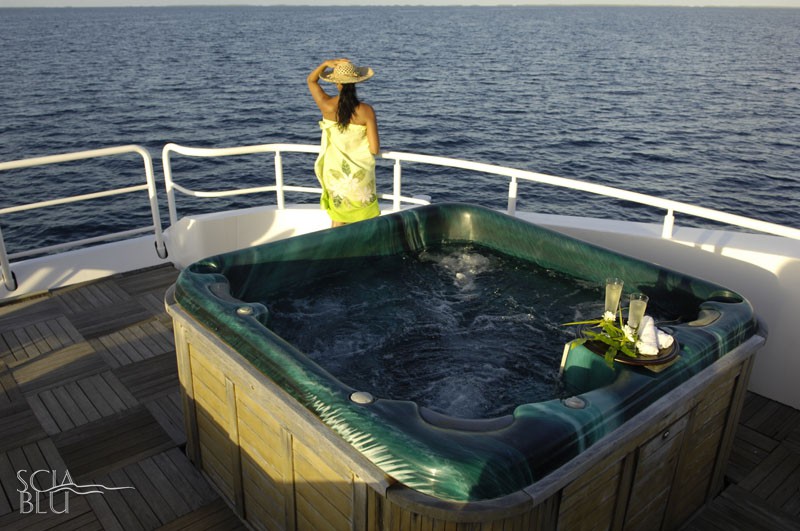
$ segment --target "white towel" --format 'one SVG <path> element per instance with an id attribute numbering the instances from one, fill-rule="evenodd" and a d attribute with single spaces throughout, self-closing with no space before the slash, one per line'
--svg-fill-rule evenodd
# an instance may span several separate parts
<path id="1" fill-rule="evenodd" d="M 644 316 L 640 324 L 639 329 L 638 340 L 636 346 L 638 353 L 645 356 L 658 356 L 659 346 L 657 331 L 652 317 L 648 316 Z"/>
<path id="2" fill-rule="evenodd" d="M 658 345 L 659 349 L 664 349 L 673 345 L 674 339 L 672 336 L 665 332 L 658 330 L 657 333 L 657 337 Z"/>

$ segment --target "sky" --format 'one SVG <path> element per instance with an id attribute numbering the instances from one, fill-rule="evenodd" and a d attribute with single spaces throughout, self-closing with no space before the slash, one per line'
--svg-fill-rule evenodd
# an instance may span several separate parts
<path id="1" fill-rule="evenodd" d="M 672 5 L 683 6 L 736 7 L 791 7 L 800 8 L 800 0 L 319 0 L 233 0 L 229 1 L 219 0 L 0 0 L 0 7 L 47 7 L 154 6 L 181 5 L 507 5 L 511 4 L 520 5 L 634 5 L 649 6 Z"/>

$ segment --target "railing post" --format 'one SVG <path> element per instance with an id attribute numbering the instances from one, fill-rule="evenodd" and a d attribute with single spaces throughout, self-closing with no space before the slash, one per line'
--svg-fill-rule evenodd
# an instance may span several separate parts
<path id="1" fill-rule="evenodd" d="M 141 155 L 144 161 L 147 187 L 148 194 L 153 222 L 155 235 L 155 244 L 157 256 L 162 259 L 167 258 L 168 253 L 164 242 L 159 209 L 157 195 L 152 158 L 148 150 L 137 147 L 135 150 Z"/>
<path id="2" fill-rule="evenodd" d="M 674 222 L 674 213 L 673 209 L 669 209 L 667 213 L 664 218 L 664 221 L 662 229 L 662 239 L 671 239 L 673 234 Z"/>
<path id="3" fill-rule="evenodd" d="M 393 210 L 396 211 L 400 210 L 401 184 L 401 179 L 402 171 L 399 157 L 395 161 L 393 171 L 394 178 L 393 181 Z"/>
<path id="4" fill-rule="evenodd" d="M 516 215 L 515 214 L 517 198 L 517 194 L 518 182 L 516 177 L 512 175 L 509 185 L 508 200 L 507 213 L 512 216 Z"/>
<path id="5" fill-rule="evenodd" d="M 281 152 L 276 150 L 274 159 L 275 169 L 276 192 L 277 206 L 278 210 L 284 210 L 283 172 Z"/>
<path id="6" fill-rule="evenodd" d="M 17 287 L 17 283 L 10 269 L 10 266 L 2 234 L 2 230 L 0 228 L 0 271 L 2 274 L 3 283 L 8 291 L 14 291 Z"/>
<path id="7" fill-rule="evenodd" d="M 168 206 L 169 217 L 171 226 L 177 224 L 177 214 L 173 182 L 171 171 L 170 151 L 173 144 L 166 144 L 162 151 L 162 161 Z"/>

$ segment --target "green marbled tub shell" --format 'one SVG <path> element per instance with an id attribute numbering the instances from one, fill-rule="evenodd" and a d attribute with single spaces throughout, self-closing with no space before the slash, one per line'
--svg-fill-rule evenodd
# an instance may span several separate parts
<path id="1" fill-rule="evenodd" d="M 566 462 L 652 403 L 752 336 L 758 327 L 751 305 L 739 295 L 723 287 L 590 244 L 492 210 L 465 204 L 439 204 L 407 210 L 335 229 L 331 229 L 208 258 L 192 264 L 182 272 L 176 284 L 175 299 L 188 312 L 390 476 L 416 491 L 444 500 L 469 501 L 493 499 L 517 492 Z M 671 313 L 683 317 L 668 329 L 680 346 L 679 360 L 658 375 L 643 368 L 617 365 L 610 370 L 602 358 L 579 346 L 571 353 L 564 374 L 565 386 L 584 403 L 582 408 L 570 408 L 560 399 L 518 405 L 512 415 L 498 419 L 467 421 L 443 418 L 410 402 L 382 399 L 359 405 L 348 398 L 354 391 L 267 328 L 268 310 L 261 302 L 279 287 L 300 286 L 345 260 L 413 253 L 428 248 L 460 243 L 478 245 L 599 285 L 609 276 L 624 278 L 627 289 L 635 289 L 668 306 Z M 689 325 L 704 309 L 719 317 L 704 326 Z"/>

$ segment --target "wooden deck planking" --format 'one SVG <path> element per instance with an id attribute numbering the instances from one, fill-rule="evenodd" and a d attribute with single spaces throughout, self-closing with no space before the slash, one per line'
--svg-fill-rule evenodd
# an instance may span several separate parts
<path id="1" fill-rule="evenodd" d="M 50 352 L 29 360 L 27 362 L 12 366 L 14 377 L 21 391 L 25 393 L 35 392 L 62 385 L 66 382 L 92 375 L 107 369 L 102 360 L 88 342 L 79 342 L 59 350 Z"/>
<path id="2" fill-rule="evenodd" d="M 238 519 L 181 451 L 185 441 L 170 319 L 163 310 L 163 292 L 178 276 L 172 267 L 161 267 L 62 290 L 47 295 L 0 306 L 0 483 L 0 529 L 245 529 Z M 683 528 L 693 530 L 730 529 L 800 529 L 800 412 L 752 394 L 747 397 L 728 472 L 728 488 Z M 92 481 L 108 486 L 135 487 L 103 495 L 71 496 L 69 514 L 21 515 L 16 472 L 25 467 L 68 470 L 77 483 Z"/>
<path id="3" fill-rule="evenodd" d="M 200 529 L 241 526 L 238 519 L 181 451 L 185 441 L 171 323 L 163 308 L 163 293 L 178 275 L 172 267 L 161 267 L 129 275 L 123 275 L 0 306 L 0 517 L 1 529 L 102 529 L 106 530 L 155 529 L 174 523 Z M 69 496 L 69 514 L 25 514 L 20 511 L 18 470 L 57 469 L 62 476 L 67 470 L 77 484 L 95 483 L 110 487 L 134 487 L 98 494 Z"/>
<path id="4" fill-rule="evenodd" d="M 122 384 L 138 399 L 142 401 L 148 401 L 170 393 L 175 390 L 178 383 L 178 377 L 176 357 L 174 351 L 146 359 L 139 363 L 123 366 L 113 372 Z"/>
<path id="5" fill-rule="evenodd" d="M 226 530 L 234 531 L 247 529 L 236 516 L 220 498 L 162 527 L 158 528 L 161 531 L 174 531 L 189 530 L 193 531 Z"/>
<path id="6" fill-rule="evenodd" d="M 688 531 L 743 531 L 762 530 L 767 531 L 800 530 L 800 431 L 800 412 L 759 395 L 749 393 L 745 401 L 726 476 L 728 486 L 716 499 L 683 528 Z"/>

